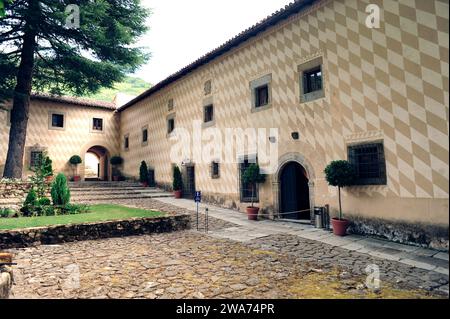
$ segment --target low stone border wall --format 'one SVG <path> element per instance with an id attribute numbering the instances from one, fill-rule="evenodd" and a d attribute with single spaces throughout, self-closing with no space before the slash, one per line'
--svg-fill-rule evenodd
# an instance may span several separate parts
<path id="1" fill-rule="evenodd" d="M 190 216 L 186 214 L 182 214 L 164 217 L 152 218 L 140 218 L 124 220 L 117 220 L 111 221 L 80 224 L 51 226 L 44 227 L 14 230 L 0 230 L 0 249 L 22 248 L 40 245 L 47 245 L 78 241 L 102 239 L 103 238 L 122 237 L 158 233 L 162 233 L 190 229 Z"/>

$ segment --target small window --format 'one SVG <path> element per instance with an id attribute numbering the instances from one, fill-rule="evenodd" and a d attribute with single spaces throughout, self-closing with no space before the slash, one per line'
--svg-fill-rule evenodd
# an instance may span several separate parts
<path id="1" fill-rule="evenodd" d="M 220 176 L 220 163 L 217 161 L 215 161 L 211 163 L 211 177 L 214 179 L 218 179 Z"/>
<path id="2" fill-rule="evenodd" d="M 171 111 L 174 109 L 174 101 L 173 99 L 169 99 L 168 102 L 168 110 Z"/>
<path id="3" fill-rule="evenodd" d="M 269 103 L 269 86 L 267 85 L 262 85 L 264 86 L 257 87 L 255 90 L 255 106 L 256 108 L 268 105 Z"/>
<path id="4" fill-rule="evenodd" d="M 148 130 L 149 129 L 145 128 L 142 131 L 142 143 L 147 143 L 148 141 Z"/>
<path id="5" fill-rule="evenodd" d="M 103 119 L 99 118 L 93 118 L 93 125 L 92 129 L 95 131 L 103 131 Z"/>
<path id="6" fill-rule="evenodd" d="M 204 87 L 204 94 L 207 95 L 211 94 L 212 90 L 212 84 L 211 80 L 209 80 L 205 82 Z"/>
<path id="7" fill-rule="evenodd" d="M 168 125 L 167 130 L 168 128 L 168 134 L 170 134 L 174 131 L 175 127 L 175 120 L 174 118 L 170 118 L 169 120 L 168 118 Z"/>
<path id="8" fill-rule="evenodd" d="M 369 144 L 350 146 L 348 148 L 349 161 L 355 168 L 357 176 L 356 185 L 387 185 L 386 166 L 384 152 L 384 148 L 382 143 L 375 143 L 373 144 Z"/>
<path id="9" fill-rule="evenodd" d="M 303 73 L 303 94 L 307 94 L 315 92 L 320 91 L 323 89 L 322 82 L 322 73 L 321 68 L 320 66 L 313 69 L 308 70 Z"/>
<path id="10" fill-rule="evenodd" d="M 204 123 L 208 123 L 213 121 L 214 119 L 214 109 L 213 105 L 209 105 L 204 107 Z"/>
<path id="11" fill-rule="evenodd" d="M 51 126 L 55 128 L 64 128 L 64 115 L 62 114 L 52 114 L 51 117 Z"/>
<path id="12" fill-rule="evenodd" d="M 124 137 L 124 149 L 127 150 L 129 149 L 129 136 L 127 135 L 125 136 Z"/>
<path id="13" fill-rule="evenodd" d="M 43 157 L 43 152 L 41 151 L 31 151 L 30 154 L 30 166 L 31 168 L 35 168 L 39 166 Z"/>

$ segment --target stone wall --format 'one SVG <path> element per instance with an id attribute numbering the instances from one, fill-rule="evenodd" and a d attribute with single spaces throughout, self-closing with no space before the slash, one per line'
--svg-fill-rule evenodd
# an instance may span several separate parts
<path id="1" fill-rule="evenodd" d="M 424 247 L 444 251 L 449 251 L 449 227 L 429 225 L 419 223 L 415 224 L 388 221 L 381 219 L 370 219 L 352 216 L 351 220 L 351 224 L 349 228 L 350 233 L 381 238 L 400 243 Z"/>
<path id="2" fill-rule="evenodd" d="M 25 199 L 28 192 L 31 187 L 31 183 L 26 182 L 14 181 L 6 181 L 2 180 L 0 183 L 0 208 L 4 207 L 9 208 L 18 209 L 20 205 Z"/>
<path id="3" fill-rule="evenodd" d="M 172 216 L 156 218 L 144 218 L 91 223 L 72 225 L 63 225 L 35 228 L 5 231 L 0 231 L 0 249 L 21 248 L 44 244 L 45 245 L 58 244 L 66 242 L 89 240 L 94 240 L 103 238 L 122 237 L 156 233 L 162 233 L 190 229 L 190 216 L 186 214 L 182 214 Z"/>

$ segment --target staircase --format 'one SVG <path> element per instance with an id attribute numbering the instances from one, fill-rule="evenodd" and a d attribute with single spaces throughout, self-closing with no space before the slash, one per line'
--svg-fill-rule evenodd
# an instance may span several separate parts
<path id="1" fill-rule="evenodd" d="M 154 198 L 173 197 L 173 194 L 157 188 L 144 187 L 139 184 L 130 182 L 76 182 L 78 183 L 70 182 L 69 186 L 71 193 L 71 201 L 76 202 L 82 202 L 86 203 L 105 200 L 118 199 L 139 199 Z"/>

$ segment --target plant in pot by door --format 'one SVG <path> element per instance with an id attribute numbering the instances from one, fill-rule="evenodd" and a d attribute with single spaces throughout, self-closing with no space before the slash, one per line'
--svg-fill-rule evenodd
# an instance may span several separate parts
<path id="1" fill-rule="evenodd" d="M 113 181 L 119 181 L 121 176 L 120 170 L 117 167 L 123 164 L 123 158 L 119 156 L 114 156 L 110 158 L 110 163 L 112 166 L 112 175 Z"/>
<path id="2" fill-rule="evenodd" d="M 175 166 L 173 172 L 173 189 L 175 198 L 177 199 L 181 198 L 182 194 L 182 177 L 181 172 L 178 166 Z"/>
<path id="3" fill-rule="evenodd" d="M 142 161 L 140 167 L 139 174 L 139 178 L 140 182 L 144 187 L 148 187 L 148 183 L 149 177 L 148 169 L 147 165 L 145 161 Z"/>
<path id="4" fill-rule="evenodd" d="M 338 187 L 339 207 L 339 218 L 332 218 L 333 233 L 338 236 L 345 236 L 347 229 L 349 225 L 349 221 L 343 218 L 342 210 L 341 197 L 341 187 L 353 186 L 356 176 L 355 170 L 352 165 L 347 161 L 333 161 L 326 167 L 325 171 L 326 179 L 329 185 Z"/>
<path id="5" fill-rule="evenodd" d="M 242 178 L 243 178 L 243 182 L 250 185 L 252 191 L 251 202 L 251 206 L 247 207 L 247 214 L 249 220 L 257 220 L 259 209 L 259 207 L 254 207 L 254 199 L 257 185 L 265 182 L 266 175 L 260 173 L 260 167 L 256 164 L 251 164 L 244 172 Z"/>
<path id="6" fill-rule="evenodd" d="M 44 156 L 42 160 L 42 167 L 43 173 L 47 182 L 50 182 L 52 179 L 54 174 L 52 166 L 52 161 L 49 156 L 45 155 Z"/>
<path id="7" fill-rule="evenodd" d="M 76 155 L 74 155 L 69 159 L 69 163 L 72 165 L 73 169 L 73 181 L 76 182 L 80 181 L 81 178 L 80 177 L 78 174 L 78 165 L 82 163 L 82 160 L 80 156 Z"/>

